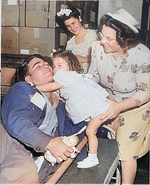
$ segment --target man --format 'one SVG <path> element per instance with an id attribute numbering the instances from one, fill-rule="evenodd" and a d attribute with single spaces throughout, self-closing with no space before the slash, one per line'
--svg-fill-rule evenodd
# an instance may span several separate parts
<path id="1" fill-rule="evenodd" d="M 60 156 L 64 160 L 71 156 L 70 153 L 74 151 L 62 142 L 62 137 L 55 137 L 53 136 L 66 135 L 70 135 L 75 133 L 81 129 L 85 125 L 85 121 L 77 125 L 73 125 L 72 121 L 67 118 L 63 103 L 58 101 L 58 96 L 51 92 L 46 94 L 39 92 L 35 85 L 41 85 L 53 81 L 53 76 L 52 67 L 46 62 L 44 58 L 40 55 L 35 54 L 25 60 L 19 70 L 19 76 L 25 81 L 14 84 L 8 93 L 5 97 L 3 101 L 2 108 L 2 120 L 5 130 L 2 126 L 1 132 L 3 133 L 5 139 L 2 138 L 0 145 L 1 156 L 5 156 L 1 159 L 0 170 L 0 176 L 1 178 L 0 183 L 35 183 L 39 182 L 39 177 L 37 169 L 33 160 L 30 156 L 28 158 L 27 150 L 37 155 L 42 154 L 48 149 L 51 153 L 56 159 L 59 164 L 59 161 Z M 16 150 L 12 147 L 14 146 L 18 149 L 17 156 L 16 154 Z M 4 146 L 9 145 L 9 148 Z M 37 167 L 42 166 L 38 164 Z M 10 134 L 8 136 L 7 131 Z"/>

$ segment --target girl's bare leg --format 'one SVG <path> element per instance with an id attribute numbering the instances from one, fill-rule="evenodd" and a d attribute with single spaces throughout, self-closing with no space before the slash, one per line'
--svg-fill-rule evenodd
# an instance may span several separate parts
<path id="1" fill-rule="evenodd" d="M 78 162 L 78 163 L 77 167 L 80 168 L 89 168 L 99 164 L 99 161 L 97 155 L 98 144 L 98 140 L 96 134 L 98 128 L 102 123 L 99 118 L 99 115 L 98 117 L 91 119 L 89 123 L 88 124 L 86 131 L 87 136 L 88 138 L 89 150 L 88 157 L 83 160 L 84 161 Z"/>
<path id="2" fill-rule="evenodd" d="M 98 140 L 96 135 L 97 131 L 97 130 L 102 123 L 99 118 L 99 116 L 96 117 L 91 119 L 88 124 L 86 131 L 86 132 L 88 139 L 89 149 L 89 153 L 97 153 L 98 145 Z"/>

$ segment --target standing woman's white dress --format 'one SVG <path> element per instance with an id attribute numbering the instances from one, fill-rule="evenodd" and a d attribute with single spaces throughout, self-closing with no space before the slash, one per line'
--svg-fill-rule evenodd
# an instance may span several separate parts
<path id="1" fill-rule="evenodd" d="M 75 34 L 67 43 L 66 50 L 71 50 L 74 55 L 79 55 L 83 57 L 87 57 L 90 53 L 91 51 L 91 47 L 94 40 L 95 42 L 98 38 L 97 36 L 97 32 L 98 31 L 94 30 L 87 29 L 86 34 L 86 41 L 80 44 L 76 44 L 75 39 Z M 85 63 L 80 63 L 81 65 L 82 70 L 83 68 L 83 72 L 84 74 L 87 73 L 89 66 L 89 62 L 83 62 Z"/>

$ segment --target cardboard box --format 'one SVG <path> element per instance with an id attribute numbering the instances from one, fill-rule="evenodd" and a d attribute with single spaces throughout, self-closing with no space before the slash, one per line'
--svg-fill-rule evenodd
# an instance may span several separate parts
<path id="1" fill-rule="evenodd" d="M 1 25 L 6 26 L 18 26 L 19 13 L 18 4 L 18 0 L 2 0 L 2 14 Z"/>
<path id="2" fill-rule="evenodd" d="M 13 85 L 15 82 L 15 76 L 16 70 L 17 69 L 13 68 L 2 67 L 1 70 L 1 85 Z"/>
<path id="3" fill-rule="evenodd" d="M 55 28 L 56 26 L 55 15 L 56 17 L 56 0 L 50 0 L 49 9 L 49 27 L 51 28 Z"/>
<path id="4" fill-rule="evenodd" d="M 40 54 L 43 56 L 49 56 L 53 48 L 55 48 L 55 29 L 45 28 L 34 28 L 20 27 L 19 36 L 19 54 L 27 54 L 31 55 L 37 53 L 35 54 Z"/>
<path id="5" fill-rule="evenodd" d="M 49 14 L 48 12 L 49 0 L 45 0 L 41 1 L 37 0 L 27 0 L 26 3 L 26 26 L 29 27 L 48 27 L 48 14 Z"/>
<path id="6" fill-rule="evenodd" d="M 25 27 L 26 25 L 26 19 L 25 15 L 26 15 L 25 11 L 26 7 L 25 4 L 26 6 L 25 0 L 20 0 L 20 4 L 19 9 L 20 13 L 19 20 L 19 26 Z"/>
<path id="7" fill-rule="evenodd" d="M 17 69 L 13 68 L 2 67 L 1 70 L 1 98 L 3 99 L 4 97 L 7 93 L 11 87 L 15 82 L 15 76 L 16 70 Z"/>
<path id="8" fill-rule="evenodd" d="M 18 41 L 19 27 L 2 27 L 1 30 L 1 53 L 8 54 L 18 54 Z"/>

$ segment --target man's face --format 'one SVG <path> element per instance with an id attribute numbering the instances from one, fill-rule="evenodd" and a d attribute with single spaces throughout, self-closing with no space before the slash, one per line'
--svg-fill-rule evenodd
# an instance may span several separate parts
<path id="1" fill-rule="evenodd" d="M 53 76 L 52 67 L 46 62 L 39 58 L 35 58 L 31 60 L 28 65 L 29 70 L 29 74 L 31 75 L 26 76 L 25 81 L 26 79 L 26 82 L 31 84 L 32 85 L 42 85 L 53 81 Z"/>

